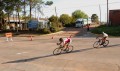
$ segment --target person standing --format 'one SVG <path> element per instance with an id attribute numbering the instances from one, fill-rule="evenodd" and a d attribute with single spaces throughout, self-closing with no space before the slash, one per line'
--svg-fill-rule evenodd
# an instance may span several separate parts
<path id="1" fill-rule="evenodd" d="M 91 30 L 90 29 L 90 24 L 86 24 L 88 25 L 85 27 L 87 27 L 87 31 Z"/>

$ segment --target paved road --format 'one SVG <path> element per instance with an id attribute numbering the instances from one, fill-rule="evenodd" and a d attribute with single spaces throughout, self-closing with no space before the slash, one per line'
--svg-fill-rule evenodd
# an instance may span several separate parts
<path id="1" fill-rule="evenodd" d="M 52 36 L 54 35 L 40 36 L 35 36 L 33 39 L 33 41 L 30 41 L 29 38 L 25 37 L 14 37 L 13 40 L 15 41 L 6 42 L 5 39 L 6 39 L 5 37 L 1 37 L 0 40 L 0 71 L 120 71 L 120 42 L 120 38 L 109 38 L 110 42 L 109 46 L 105 48 L 101 48 L 97 49 L 93 48 L 93 44 L 96 40 L 94 36 L 90 37 L 84 34 L 86 36 L 78 36 L 72 37 L 73 41 L 72 45 L 74 46 L 74 51 L 71 53 L 64 53 L 60 55 L 54 55 L 52 54 L 53 50 L 57 47 L 56 42 L 57 42 L 59 37 L 61 37 L 61 33 L 57 34 L 56 34 L 52 40 L 51 37 Z M 64 35 L 63 37 L 69 36 L 64 33 L 64 31 L 63 30 Z M 78 32 L 76 31 L 71 31 L 74 32 Z M 85 33 L 88 34 L 90 33 Z M 68 33 L 70 33 L 69 31 Z"/>

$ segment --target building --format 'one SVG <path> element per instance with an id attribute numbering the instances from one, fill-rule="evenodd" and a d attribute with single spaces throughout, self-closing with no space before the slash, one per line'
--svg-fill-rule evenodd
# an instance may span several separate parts
<path id="1" fill-rule="evenodd" d="M 44 18 L 38 18 L 40 19 L 34 18 L 33 17 L 32 21 L 28 21 L 25 23 L 26 22 L 22 19 L 19 20 L 18 18 L 14 17 L 10 17 L 8 21 L 8 18 L 5 18 L 5 20 L 6 26 L 5 24 L 6 28 L 6 29 L 10 30 L 8 29 L 13 30 L 18 30 L 16 29 L 20 30 L 24 30 L 25 29 L 25 25 L 27 25 L 27 28 L 35 28 L 40 29 L 47 28 L 48 27 L 47 22 L 48 24 L 48 19 Z M 38 21 L 38 23 L 35 22 Z"/>
<path id="2" fill-rule="evenodd" d="M 37 29 L 50 28 L 48 22 L 50 21 L 48 19 L 44 18 L 39 18 L 37 19 L 35 18 L 29 21 L 28 22 L 28 28 L 31 29 Z"/>
<path id="3" fill-rule="evenodd" d="M 120 25 L 120 9 L 116 10 L 109 10 L 109 21 L 110 25 Z"/>
<path id="4" fill-rule="evenodd" d="M 22 30 L 23 26 L 23 24 L 24 20 L 20 19 L 20 21 L 18 18 L 14 17 L 10 17 L 8 21 L 8 18 L 5 18 L 6 25 L 6 29 L 16 30 L 18 28 L 20 30 Z"/>

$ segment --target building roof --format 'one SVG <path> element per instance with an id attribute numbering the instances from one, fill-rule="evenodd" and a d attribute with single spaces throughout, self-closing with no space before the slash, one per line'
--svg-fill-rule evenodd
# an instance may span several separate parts
<path id="1" fill-rule="evenodd" d="M 10 22 L 19 22 L 19 19 L 16 17 L 10 17 L 9 20 L 10 18 Z M 32 18 L 32 20 L 45 21 L 50 21 L 46 18 Z M 24 20 L 22 19 L 20 19 L 20 22 L 24 22 Z M 5 18 L 6 22 L 8 22 L 8 18 Z"/>
<path id="2" fill-rule="evenodd" d="M 10 22 L 19 22 L 19 19 L 15 17 L 10 17 L 9 20 L 10 18 Z M 25 20 L 21 19 L 20 18 L 20 22 L 23 22 Z M 5 18 L 6 22 L 8 22 L 8 18 Z"/>

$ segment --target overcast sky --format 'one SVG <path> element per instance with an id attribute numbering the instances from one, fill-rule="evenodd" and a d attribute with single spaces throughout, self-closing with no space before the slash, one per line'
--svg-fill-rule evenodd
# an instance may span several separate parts
<path id="1" fill-rule="evenodd" d="M 101 10 L 101 19 L 102 21 L 106 21 L 107 11 L 107 0 L 42 0 L 45 1 L 53 1 L 53 5 L 49 7 L 46 7 L 43 9 L 44 13 L 44 17 L 50 17 L 52 15 L 56 15 L 55 10 L 55 6 L 56 8 L 57 16 L 60 16 L 62 14 L 67 14 L 71 16 L 72 13 L 76 10 L 80 10 L 84 12 L 85 12 L 90 18 L 92 14 L 97 14 L 100 18 L 100 8 Z M 115 9 L 120 9 L 120 0 L 108 0 L 109 2 L 109 8 L 110 10 Z"/>

